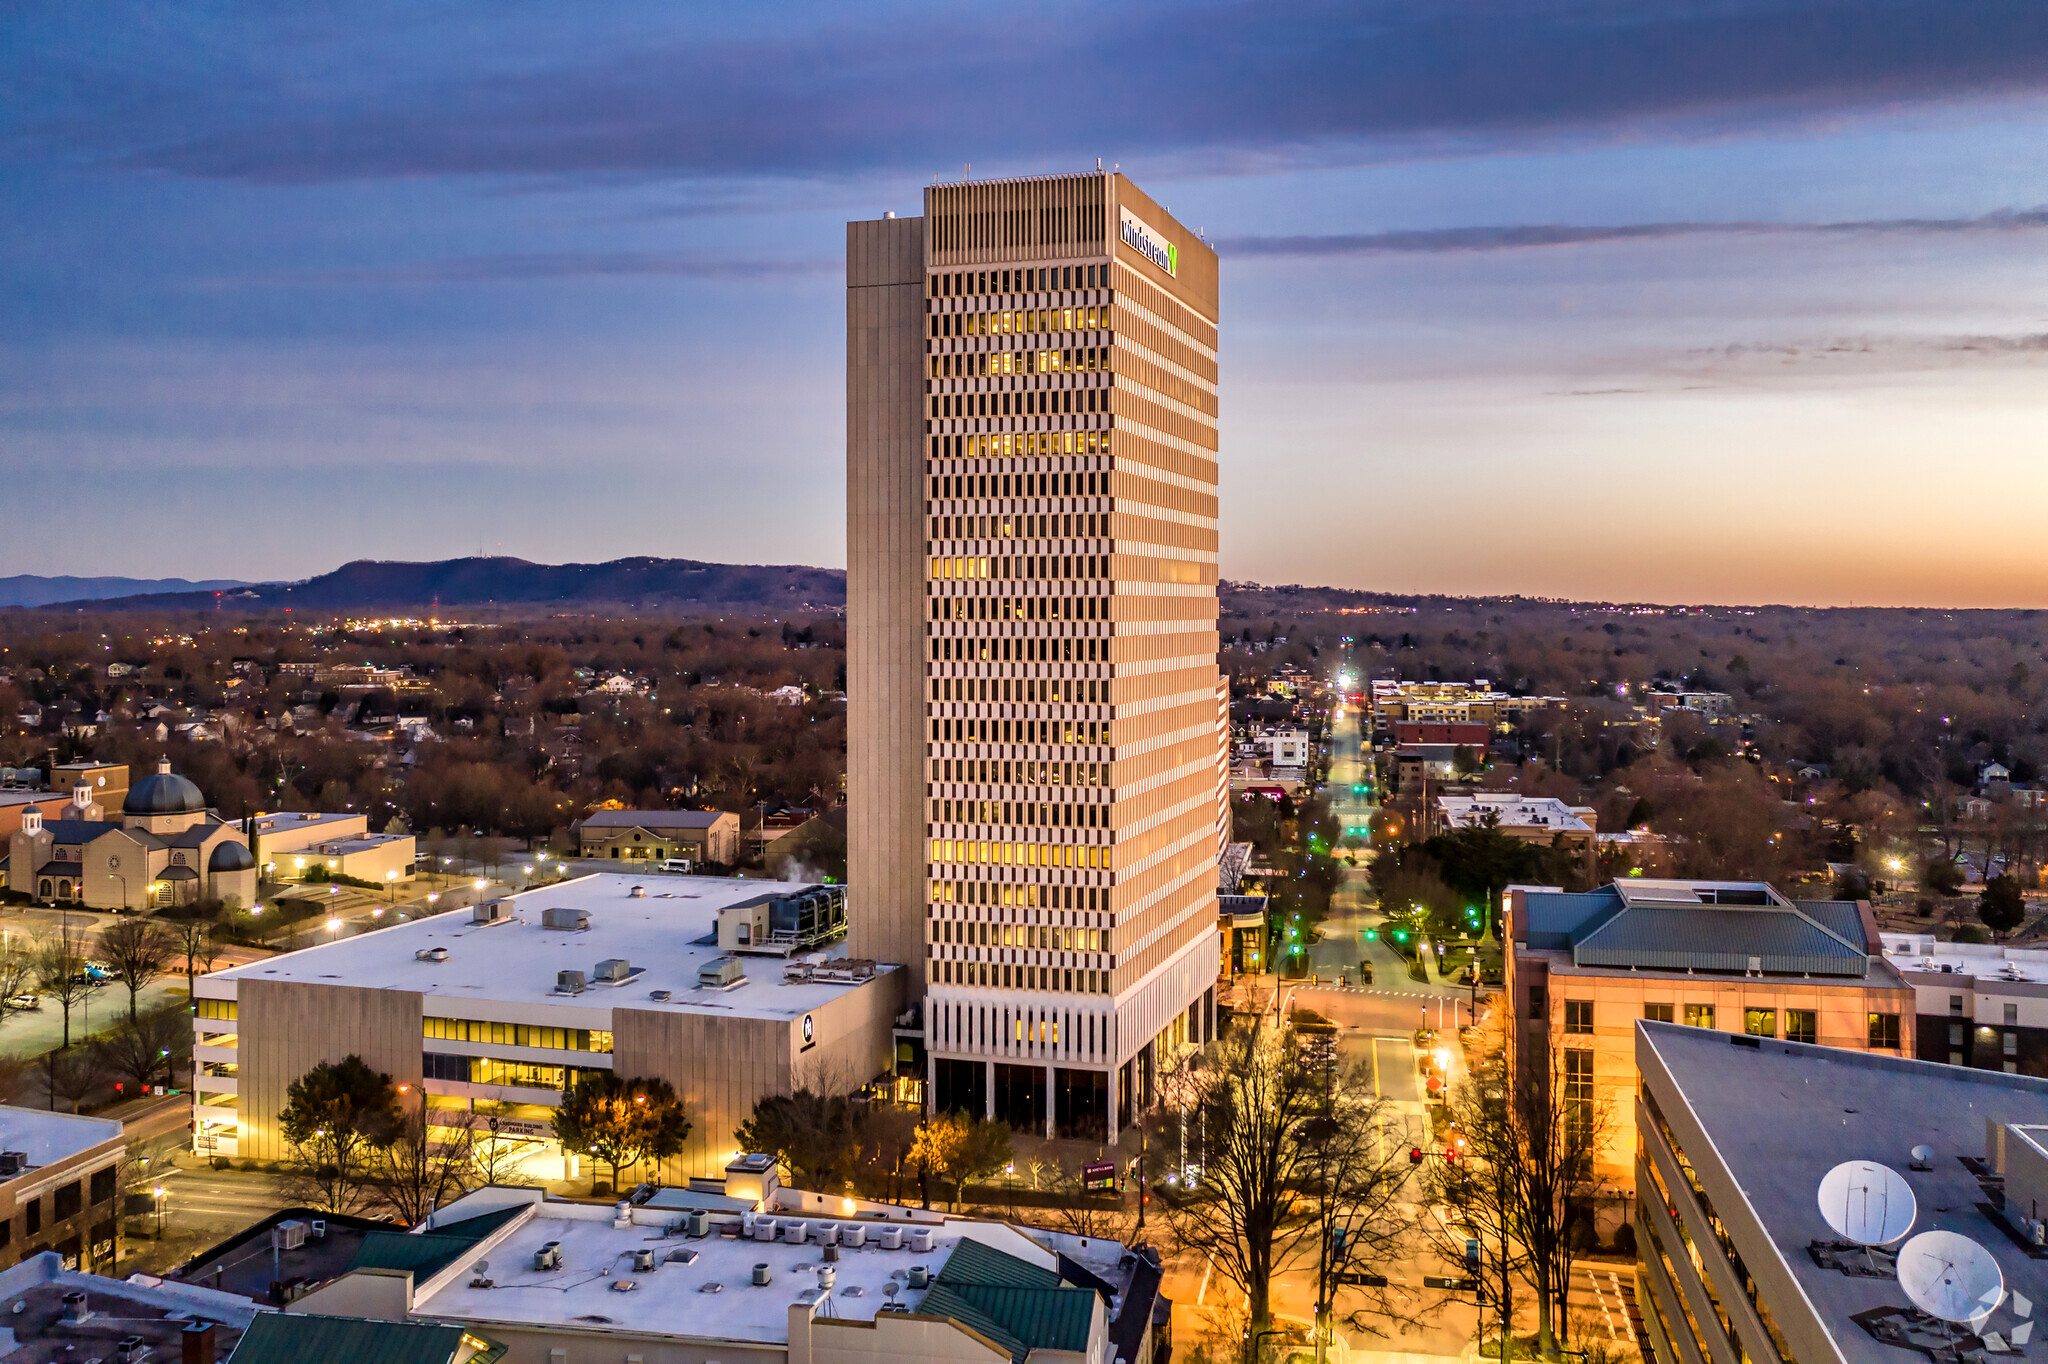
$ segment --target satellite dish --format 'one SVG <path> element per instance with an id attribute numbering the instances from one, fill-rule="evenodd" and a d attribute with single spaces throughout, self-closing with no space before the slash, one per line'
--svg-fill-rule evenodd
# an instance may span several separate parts
<path id="1" fill-rule="evenodd" d="M 1911 1229 L 1917 1209 L 1913 1192 L 1900 1174 L 1877 1162 L 1859 1160 L 1838 1164 L 1822 1179 L 1817 1196 L 1821 1214 L 1839 1235 L 1864 1246 L 1885 1245 L 1905 1235 Z"/>
<path id="2" fill-rule="evenodd" d="M 1932 1160 L 1935 1151 L 1930 1145 L 1920 1144 L 1912 1148 L 1910 1154 L 1913 1160 L 1923 1164 Z"/>
<path id="3" fill-rule="evenodd" d="M 2003 1277 L 1998 1263 L 1979 1243 L 1952 1231 L 1933 1230 L 1915 1236 L 1898 1251 L 1897 1268 L 1899 1283 L 1913 1304 L 1937 1319 L 1979 1327 L 2004 1299 Z"/>
<path id="4" fill-rule="evenodd" d="M 477 1261 L 473 1268 L 473 1273 L 480 1277 L 487 1273 L 489 1266 L 489 1261 L 486 1259 Z"/>

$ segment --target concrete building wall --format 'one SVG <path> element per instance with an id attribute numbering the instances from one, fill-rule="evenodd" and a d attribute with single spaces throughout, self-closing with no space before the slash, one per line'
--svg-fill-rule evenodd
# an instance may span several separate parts
<path id="1" fill-rule="evenodd" d="M 847 225 L 848 788 L 849 950 L 856 955 L 905 965 L 910 995 L 921 996 L 925 980 L 924 733 L 924 423 L 922 419 L 924 238 L 922 220 L 890 218 Z"/>
<path id="2" fill-rule="evenodd" d="M 1081 1053 L 1126 1058 L 1152 1044 L 1141 1018 L 1177 1019 L 1212 983 L 1220 808 L 1217 598 L 1216 257 L 1202 241 L 1118 174 L 1090 174 L 936 186 L 926 190 L 927 263 L 923 322 L 928 644 L 923 675 L 931 873 L 927 950 L 947 1025 L 931 1039 L 949 1056 L 1064 1061 L 1078 1039 L 1071 1023 L 1051 1042 L 1054 1022 L 1079 1020 Z M 1123 238 L 1125 213 L 1177 250 L 1177 268 L 1164 268 Z M 1197 943 L 1212 969 L 1185 997 L 1162 999 Z M 1087 1045 L 1086 1025 L 1108 1007 L 1114 1026 L 1100 1052 Z"/>
<path id="3" fill-rule="evenodd" d="M 289 1085 L 317 1064 L 339 1062 L 352 1054 L 420 1094 L 423 1045 L 422 997 L 418 992 L 359 988 L 340 983 L 320 984 L 243 979 L 237 985 L 236 1107 L 239 1114 L 239 1156 L 266 1161 L 284 1160 L 289 1151 L 277 1128 L 277 1116 L 285 1107 Z"/>
<path id="4" fill-rule="evenodd" d="M 888 1070 L 893 1058 L 892 1025 L 902 973 L 894 973 L 863 989 L 849 991 L 811 1014 L 813 1042 L 807 1049 L 802 1036 L 802 1018 L 764 1019 L 619 1008 L 614 1011 L 613 1072 L 623 1077 L 657 1076 L 671 1083 L 689 1107 L 692 1126 L 685 1149 L 663 1173 L 673 1181 L 720 1174 L 738 1145 L 733 1134 L 762 1097 L 828 1084 L 841 1094 Z M 749 960 L 749 970 L 780 970 L 780 961 Z"/>

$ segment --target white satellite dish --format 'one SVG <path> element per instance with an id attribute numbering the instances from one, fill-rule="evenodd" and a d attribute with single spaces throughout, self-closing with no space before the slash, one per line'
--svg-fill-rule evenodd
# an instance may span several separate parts
<path id="1" fill-rule="evenodd" d="M 1901 1287 L 1915 1306 L 1941 1320 L 1969 1325 L 1975 1331 L 2004 1299 L 2003 1277 L 1998 1263 L 1979 1243 L 1952 1231 L 1933 1230 L 1915 1236 L 1898 1251 L 1897 1272 Z"/>
<path id="2" fill-rule="evenodd" d="M 1817 1196 L 1821 1214 L 1838 1234 L 1865 1247 L 1890 1244 L 1910 1231 L 1916 1214 L 1916 1200 L 1910 1187 L 1899 1173 L 1877 1162 L 1858 1160 L 1837 1165 L 1822 1179 Z"/>
<path id="3" fill-rule="evenodd" d="M 1931 1145 L 1921 1144 L 1913 1147 L 1910 1154 L 1914 1160 L 1922 1162 L 1930 1161 L 1935 1153 Z"/>

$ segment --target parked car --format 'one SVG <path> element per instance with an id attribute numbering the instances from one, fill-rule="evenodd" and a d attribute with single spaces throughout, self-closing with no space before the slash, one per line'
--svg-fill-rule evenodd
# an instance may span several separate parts
<path id="1" fill-rule="evenodd" d="M 33 992 L 16 995 L 6 1001 L 6 1008 L 24 1011 L 36 1011 L 41 1009 L 41 997 Z"/>

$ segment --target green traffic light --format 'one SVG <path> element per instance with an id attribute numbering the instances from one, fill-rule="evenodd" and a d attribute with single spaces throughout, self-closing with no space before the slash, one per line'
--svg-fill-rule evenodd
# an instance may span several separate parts
<path id="1" fill-rule="evenodd" d="M 1366 929 L 1363 936 L 1368 940 L 1377 940 L 1378 936 L 1377 930 L 1373 929 Z"/>

